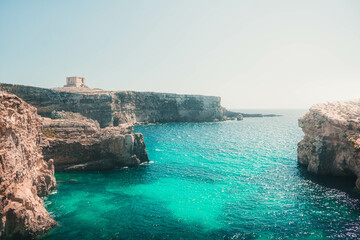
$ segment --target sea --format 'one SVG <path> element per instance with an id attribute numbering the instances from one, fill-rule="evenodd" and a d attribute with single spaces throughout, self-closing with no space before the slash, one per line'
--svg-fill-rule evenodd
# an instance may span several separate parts
<path id="1" fill-rule="evenodd" d="M 55 228 L 41 237 L 41 239 L 188 239 L 333 239 L 360 239 L 360 210 L 359 197 L 352 191 L 355 179 L 310 175 L 297 162 L 297 143 L 303 138 L 303 132 L 298 126 L 298 118 L 305 114 L 306 110 L 242 110 L 246 113 L 271 113 L 283 115 L 278 117 L 246 118 L 241 121 L 232 121 L 205 123 L 171 123 L 156 125 L 136 126 L 133 131 L 143 133 L 150 162 L 133 168 L 125 168 L 102 172 L 64 173 L 57 173 L 55 178 L 59 181 L 56 191 L 44 198 L 46 208 L 58 223 Z"/>

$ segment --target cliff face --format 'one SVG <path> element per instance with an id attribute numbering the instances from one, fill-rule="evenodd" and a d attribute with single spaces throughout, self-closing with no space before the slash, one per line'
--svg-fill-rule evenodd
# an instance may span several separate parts
<path id="1" fill-rule="evenodd" d="M 22 98 L 27 102 L 38 108 L 38 112 L 41 116 L 50 117 L 52 111 L 59 111 L 63 110 L 78 113 L 88 118 L 97 120 L 102 128 L 109 126 L 116 126 L 123 123 L 147 122 L 151 123 L 158 122 L 200 122 L 221 120 L 224 116 L 219 97 L 192 95 L 184 95 L 161 93 L 145 92 L 123 91 L 107 91 L 92 89 L 62 88 L 54 89 L 48 89 L 17 85 L 7 84 L 0 84 L 0 89 L 14 94 Z"/>
<path id="2" fill-rule="evenodd" d="M 73 113 L 65 113 L 65 115 L 71 115 L 73 119 L 54 119 L 44 118 L 43 124 L 43 132 L 50 144 L 43 146 L 43 152 L 45 160 L 54 159 L 55 168 L 57 172 L 64 171 L 99 170 L 111 169 L 124 166 L 136 166 L 143 162 L 149 161 L 146 150 L 143 135 L 141 134 L 133 134 L 131 125 L 125 124 L 115 127 L 109 127 L 100 129 L 99 124 L 95 121 L 84 117 L 78 114 L 75 118 Z"/>
<path id="3" fill-rule="evenodd" d="M 120 92 L 115 95 L 122 101 L 129 97 L 133 99 L 129 101 L 134 103 L 133 107 L 137 122 L 197 122 L 214 121 L 215 119 L 222 120 L 222 110 L 219 97 L 192 95 L 183 95 L 147 92 L 143 93 L 127 92 L 128 93 Z"/>
<path id="4" fill-rule="evenodd" d="M 31 238 L 48 230 L 56 224 L 44 207 L 43 200 L 38 196 L 44 196 L 54 189 L 56 184 L 54 176 L 54 168 L 52 160 L 45 162 L 42 157 L 40 145 L 41 139 L 41 119 L 37 116 L 35 108 L 27 104 L 19 98 L 11 94 L 0 92 L 0 239 L 22 239 Z"/>
<path id="5" fill-rule="evenodd" d="M 9 84 L 0 84 L 0 90 L 15 94 L 28 103 L 36 107 L 39 115 L 46 117 L 50 117 L 53 110 L 61 111 L 62 110 L 79 113 L 87 117 L 98 121 L 103 128 L 112 124 L 112 104 L 113 100 L 111 94 L 95 94 L 91 95 L 59 91 L 49 89 Z"/>
<path id="6" fill-rule="evenodd" d="M 303 129 L 304 137 L 298 144 L 298 162 L 303 165 L 307 166 L 307 170 L 312 173 L 342 176 L 357 176 L 358 178 L 356 185 L 357 189 L 360 190 L 360 118 L 360 100 L 355 101 L 337 102 L 314 105 L 306 115 L 299 119 L 299 126 Z"/>

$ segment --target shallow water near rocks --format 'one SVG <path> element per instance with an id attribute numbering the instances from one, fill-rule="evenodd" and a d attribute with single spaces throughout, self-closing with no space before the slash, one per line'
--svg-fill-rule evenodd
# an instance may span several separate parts
<path id="1" fill-rule="evenodd" d="M 66 173 L 56 174 L 57 180 L 64 181 L 59 183 L 55 193 L 45 198 L 46 207 L 59 225 L 41 238 L 46 239 L 288 239 L 357 238 L 360 234 L 360 209 L 359 200 L 350 193 L 354 179 L 347 180 L 309 176 L 297 163 L 296 146 L 304 134 L 297 125 L 297 119 L 306 111 L 271 111 L 285 116 L 274 118 L 247 118 L 242 121 L 231 121 L 215 123 L 186 123 L 137 126 L 134 131 L 143 133 L 151 163 L 137 167 L 97 173 Z"/>

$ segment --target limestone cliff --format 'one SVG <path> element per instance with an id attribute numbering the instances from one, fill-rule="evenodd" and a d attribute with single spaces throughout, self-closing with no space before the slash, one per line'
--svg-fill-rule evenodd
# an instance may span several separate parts
<path id="1" fill-rule="evenodd" d="M 50 117 L 52 111 L 59 111 L 63 110 L 78 113 L 88 118 L 98 121 L 102 128 L 109 126 L 117 126 L 123 123 L 128 123 L 147 122 L 151 123 L 160 122 L 200 122 L 222 120 L 224 115 L 220 102 L 220 97 L 193 95 L 185 95 L 162 93 L 145 92 L 123 91 L 106 91 L 94 89 L 65 88 L 49 89 L 0 83 L 0 89 L 14 94 L 20 97 L 37 108 L 40 115 L 46 117 Z"/>
<path id="2" fill-rule="evenodd" d="M 342 176 L 358 176 L 356 187 L 360 190 L 360 132 L 360 100 L 348 101 L 314 105 L 306 115 L 299 119 L 299 126 L 303 129 L 304 137 L 298 144 L 298 162 L 306 166 L 308 171 L 313 173 Z"/>
<path id="3" fill-rule="evenodd" d="M 61 119 L 54 119 L 44 118 L 43 123 L 43 132 L 50 144 L 43 146 L 43 153 L 46 160 L 50 159 L 54 159 L 56 172 L 65 171 L 98 170 L 103 170 L 126 166 L 135 166 L 141 163 L 149 161 L 146 150 L 143 135 L 139 133 L 133 134 L 131 125 L 123 124 L 116 127 L 112 127 L 100 128 L 98 122 L 94 120 L 88 119 L 78 114 L 63 112 L 53 112 L 52 116 Z"/>
<path id="4" fill-rule="evenodd" d="M 56 184 L 54 176 L 54 168 L 52 160 L 45 162 L 41 153 L 40 143 L 42 138 L 41 129 L 41 119 L 36 113 L 36 109 L 25 102 L 16 96 L 11 94 L 0 92 L 0 239 L 21 239 L 32 238 L 48 230 L 56 224 L 44 207 L 43 200 L 38 196 L 44 196 L 54 189 Z"/>

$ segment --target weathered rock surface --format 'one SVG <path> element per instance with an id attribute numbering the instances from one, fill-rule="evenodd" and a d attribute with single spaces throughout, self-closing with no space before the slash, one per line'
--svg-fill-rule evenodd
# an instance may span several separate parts
<path id="1" fill-rule="evenodd" d="M 317 174 L 343 176 L 358 176 L 356 187 L 360 191 L 360 146 L 360 100 L 354 101 L 348 101 L 314 105 L 306 115 L 299 119 L 299 126 L 303 129 L 304 137 L 298 144 L 298 162 L 306 166 L 308 171 Z"/>
<path id="2" fill-rule="evenodd" d="M 146 122 L 150 123 L 161 122 L 200 122 L 222 120 L 223 116 L 223 109 L 220 104 L 220 97 L 193 95 L 184 95 L 163 93 L 124 91 L 105 91 L 97 89 L 75 88 L 66 88 L 48 89 L 33 87 L 0 83 L 0 90 L 6 91 L 15 94 L 34 106 L 38 108 L 38 114 L 45 117 L 50 117 L 52 111 L 65 111 L 78 113 L 90 119 L 97 120 L 102 128 L 109 126 L 117 126 L 123 123 L 129 123 Z"/>
<path id="3" fill-rule="evenodd" d="M 97 170 L 103 170 L 126 166 L 135 166 L 145 162 L 149 161 L 146 150 L 143 135 L 139 133 L 132 134 L 132 125 L 127 124 L 123 124 L 116 127 L 108 127 L 101 129 L 97 121 L 86 118 L 80 115 L 67 112 L 57 112 L 52 114 L 57 117 L 61 116 L 63 119 L 54 119 L 44 118 L 43 123 L 43 132 L 50 144 L 43 146 L 43 153 L 46 160 L 50 159 L 54 159 L 55 168 L 57 172 L 66 171 Z"/>
<path id="4" fill-rule="evenodd" d="M 51 190 L 55 188 L 56 182 L 54 176 L 54 168 L 52 159 L 45 163 L 42 155 L 40 145 L 41 139 L 41 119 L 36 113 L 36 109 L 25 102 L 16 96 L 11 94 L 0 92 L 0 239 L 21 239 L 32 238 L 48 230 L 56 224 L 44 207 L 43 200 L 39 197 L 48 194 Z"/>

